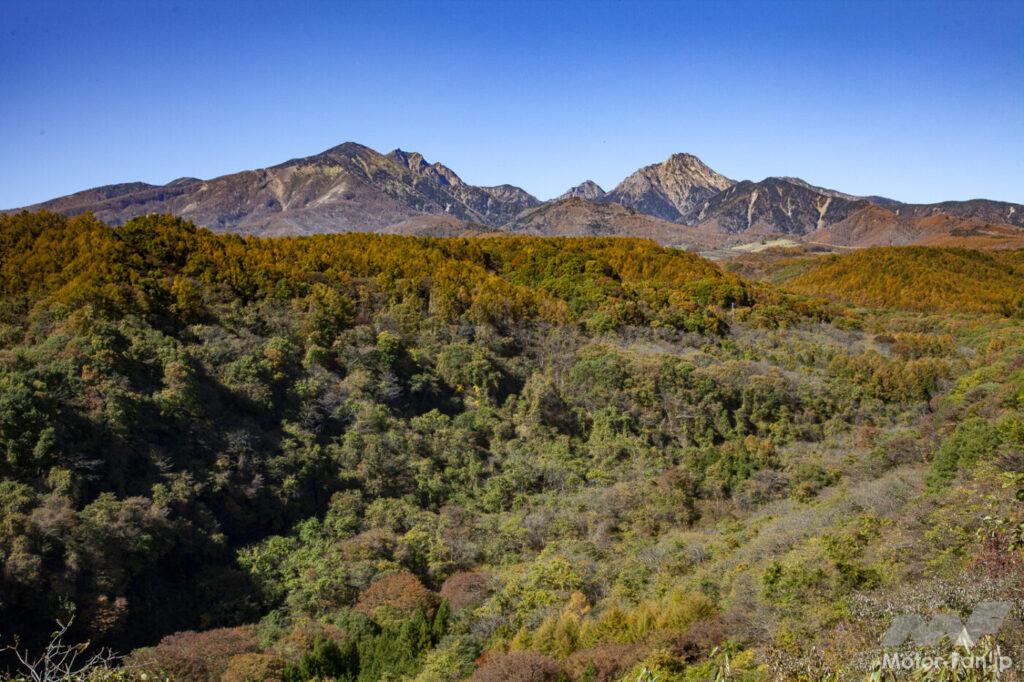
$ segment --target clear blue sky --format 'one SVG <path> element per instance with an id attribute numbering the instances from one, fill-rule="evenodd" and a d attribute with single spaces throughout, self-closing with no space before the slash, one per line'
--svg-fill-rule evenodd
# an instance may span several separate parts
<path id="1" fill-rule="evenodd" d="M 384 152 L 399 146 L 443 162 L 473 184 L 515 183 L 546 199 L 589 177 L 608 189 L 638 167 L 686 150 L 733 179 L 791 175 L 844 191 L 920 202 L 981 197 L 1024 202 L 1024 2 L 841 2 L 428 2 L 363 3 L 20 0 L 0 0 L 0 207 L 19 206 L 97 185 L 134 180 L 163 183 L 184 175 L 210 177 L 318 152 L 346 140 L 357 141 Z"/>

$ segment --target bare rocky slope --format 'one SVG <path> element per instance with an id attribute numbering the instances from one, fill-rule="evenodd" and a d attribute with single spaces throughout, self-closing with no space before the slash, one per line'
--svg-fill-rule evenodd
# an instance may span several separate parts
<path id="1" fill-rule="evenodd" d="M 135 183 L 95 189 L 32 206 L 28 210 L 45 209 L 67 214 L 89 211 L 108 223 L 118 224 L 143 213 L 174 213 L 214 230 L 263 234 L 302 234 L 322 232 L 377 231 L 421 215 L 443 215 L 492 227 L 502 225 L 524 209 L 541 203 L 519 187 L 475 187 L 464 182 L 453 171 L 438 163 L 428 164 L 420 154 L 396 150 L 385 156 L 365 146 L 349 142 L 310 157 L 294 159 L 270 168 L 245 171 L 208 180 L 189 179 L 158 186 Z"/>
<path id="2" fill-rule="evenodd" d="M 579 198 L 591 201 L 601 199 L 607 194 L 598 184 L 590 180 L 587 180 L 582 183 L 572 188 L 560 196 L 556 200 L 571 198 Z"/>
<path id="3" fill-rule="evenodd" d="M 643 167 L 629 176 L 610 192 L 602 198 L 603 201 L 625 205 L 644 213 L 668 220 L 686 222 L 701 203 L 733 185 L 733 181 L 715 172 L 696 157 L 689 154 L 674 154 L 663 162 Z"/>

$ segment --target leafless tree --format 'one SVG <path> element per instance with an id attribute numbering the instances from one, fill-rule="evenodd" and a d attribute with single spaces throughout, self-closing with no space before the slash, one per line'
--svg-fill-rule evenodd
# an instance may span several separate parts
<path id="1" fill-rule="evenodd" d="M 73 621 L 73 617 L 64 622 L 57 620 L 57 630 L 53 633 L 49 642 L 39 655 L 33 658 L 27 649 L 23 650 L 18 648 L 18 642 L 0 648 L 0 652 L 8 651 L 13 653 L 21 665 L 21 676 L 33 682 L 64 682 L 70 680 L 84 680 L 94 671 L 111 668 L 120 658 L 111 650 L 103 648 L 90 656 L 86 653 L 91 643 L 68 644 L 63 641 Z"/>

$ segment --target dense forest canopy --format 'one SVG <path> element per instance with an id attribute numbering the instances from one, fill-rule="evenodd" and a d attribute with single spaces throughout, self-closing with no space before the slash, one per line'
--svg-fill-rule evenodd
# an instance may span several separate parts
<path id="1" fill-rule="evenodd" d="M 74 619 L 68 637 L 130 654 L 123 669 L 187 680 L 637 680 L 664 680 L 793 678 L 809 670 L 857 674 L 875 646 L 894 599 L 910 608 L 970 605 L 1024 588 L 1024 516 L 1016 490 L 1024 486 L 1024 343 L 1019 316 L 1020 255 L 890 248 L 824 260 L 790 283 L 793 290 L 839 300 L 865 290 L 857 310 L 746 281 L 699 257 L 642 240 L 503 237 L 436 239 L 358 234 L 272 239 L 217 235 L 170 216 L 149 216 L 112 229 L 90 217 L 24 213 L 0 217 L 0 639 L 40 648 L 58 620 Z M 949 271 L 993 285 L 974 308 L 934 298 Z M 1013 629 L 1000 643 L 1019 647 L 1022 635 Z"/>
<path id="2" fill-rule="evenodd" d="M 182 322 L 199 313 L 199 288 L 211 302 L 303 299 L 328 286 L 355 302 L 361 287 L 368 296 L 360 303 L 372 307 L 381 296 L 423 306 L 425 312 L 445 323 L 460 320 L 498 325 L 530 319 L 558 322 L 571 320 L 612 327 L 624 324 L 660 325 L 697 331 L 715 331 L 719 322 L 713 308 L 753 303 L 749 285 L 693 254 L 660 247 L 644 240 L 505 237 L 466 239 L 415 238 L 366 234 L 323 235 L 300 238 L 261 239 L 212 234 L 175 218 L 153 216 L 136 219 L 113 230 L 88 215 L 67 219 L 55 214 L 21 214 L 4 217 L 0 245 L 5 255 L 0 293 L 6 296 L 25 297 L 75 305 L 88 302 L 107 313 L 157 315 Z"/>
<path id="3" fill-rule="evenodd" d="M 953 312 L 974 312 L 1024 317 L 1024 250 L 1008 251 L 982 251 L 953 248 L 918 247 L 876 247 L 813 260 L 785 282 L 787 287 L 801 293 L 841 298 L 859 305 Z"/>

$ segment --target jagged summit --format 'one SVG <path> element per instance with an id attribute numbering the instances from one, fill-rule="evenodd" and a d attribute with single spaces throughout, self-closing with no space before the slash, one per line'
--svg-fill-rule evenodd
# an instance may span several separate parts
<path id="1" fill-rule="evenodd" d="M 629 206 L 641 212 L 672 221 L 685 221 L 700 203 L 733 184 L 732 180 L 714 171 L 694 155 L 686 153 L 676 153 L 661 163 L 645 166 L 626 178 L 605 196 L 604 200 Z"/>
<path id="2" fill-rule="evenodd" d="M 408 152 L 397 148 L 386 154 L 386 157 L 415 172 L 421 172 L 430 165 L 419 152 Z"/>
<path id="3" fill-rule="evenodd" d="M 555 199 L 558 200 L 574 197 L 590 200 L 595 200 L 604 197 L 606 193 L 598 184 L 589 179 L 572 188 Z"/>

